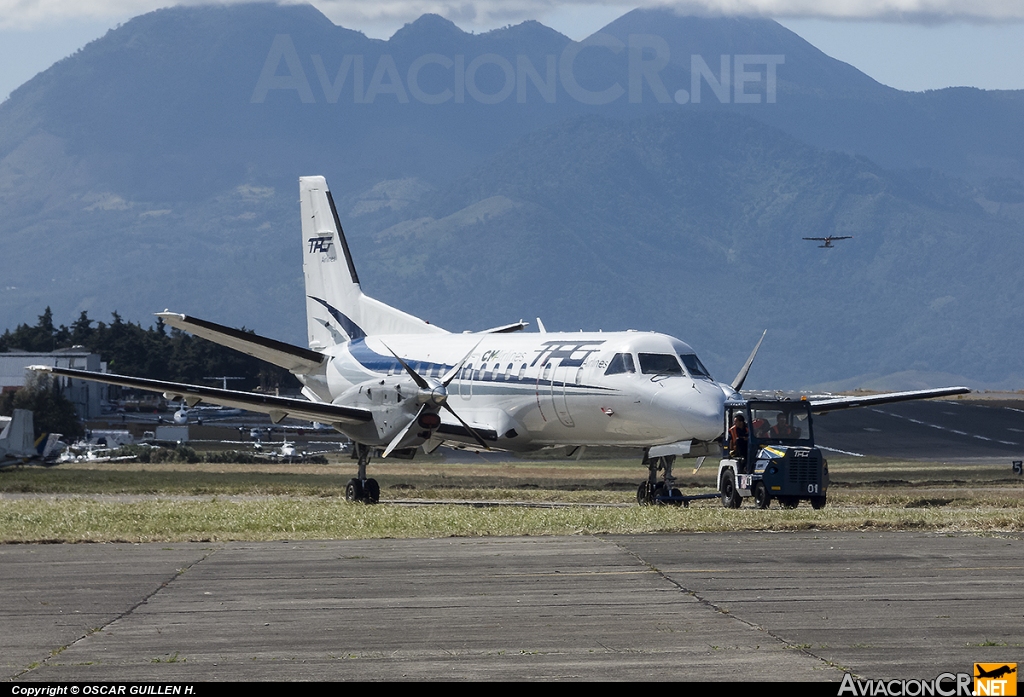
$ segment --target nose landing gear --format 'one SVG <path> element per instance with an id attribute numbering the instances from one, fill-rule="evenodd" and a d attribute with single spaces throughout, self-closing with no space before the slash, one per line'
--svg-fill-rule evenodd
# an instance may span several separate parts
<path id="1" fill-rule="evenodd" d="M 640 484 L 637 491 L 637 501 L 639 505 L 670 505 L 688 507 L 690 502 L 694 500 L 709 498 L 717 498 L 718 494 L 688 496 L 684 496 L 679 489 L 675 487 L 675 478 L 672 473 L 672 469 L 676 456 L 672 455 L 650 458 L 646 453 L 642 463 L 648 467 L 648 479 Z M 658 481 L 658 471 L 664 472 L 663 480 Z"/>

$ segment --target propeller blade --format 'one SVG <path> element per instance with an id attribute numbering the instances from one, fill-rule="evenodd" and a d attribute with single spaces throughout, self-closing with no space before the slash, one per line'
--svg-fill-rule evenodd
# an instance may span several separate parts
<path id="1" fill-rule="evenodd" d="M 381 343 L 386 347 L 399 362 L 420 389 L 431 389 L 427 381 L 418 374 L 400 357 L 382 341 Z"/>
<path id="2" fill-rule="evenodd" d="M 743 384 L 751 367 L 760 346 L 768 330 L 766 329 L 757 343 L 752 352 L 738 374 L 731 384 L 732 388 L 737 391 L 741 390 Z"/>
<path id="3" fill-rule="evenodd" d="M 467 430 L 474 438 L 478 442 L 480 446 L 489 451 L 489 447 L 474 429 L 466 422 L 445 402 L 442 406 L 444 408 L 456 418 Z"/>
<path id="4" fill-rule="evenodd" d="M 382 458 L 386 458 L 393 450 L 397 448 L 406 435 L 410 430 L 418 421 L 427 404 L 423 404 L 412 419 L 396 436 L 389 444 L 382 454 Z"/>
<path id="5" fill-rule="evenodd" d="M 447 387 L 452 381 L 462 368 L 462 367 L 472 354 L 482 342 L 482 338 L 464 357 L 461 361 L 446 373 L 441 380 L 443 386 Z"/>

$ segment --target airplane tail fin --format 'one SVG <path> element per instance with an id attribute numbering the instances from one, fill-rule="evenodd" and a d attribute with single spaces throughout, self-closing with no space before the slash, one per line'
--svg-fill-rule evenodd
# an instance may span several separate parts
<path id="1" fill-rule="evenodd" d="M 8 453 L 24 457 L 30 457 L 34 450 L 34 424 L 32 412 L 24 409 L 14 409 L 10 421 L 0 434 L 0 442 Z"/>
<path id="2" fill-rule="evenodd" d="M 36 453 L 39 457 L 45 461 L 59 453 L 59 446 L 61 434 L 57 433 L 44 433 L 34 440 L 33 446 Z"/>
<path id="3" fill-rule="evenodd" d="M 370 335 L 417 333 L 446 333 L 442 329 L 363 294 L 353 260 L 345 238 L 334 202 L 323 176 L 300 177 L 300 207 L 302 220 L 303 266 L 305 281 L 309 349 L 321 350 L 330 346 Z"/>

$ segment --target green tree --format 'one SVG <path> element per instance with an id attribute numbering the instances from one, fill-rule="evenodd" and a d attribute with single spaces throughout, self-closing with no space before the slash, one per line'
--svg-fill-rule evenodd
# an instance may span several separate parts
<path id="1" fill-rule="evenodd" d="M 4 393 L 0 399 L 0 415 L 11 415 L 14 409 L 26 409 L 33 412 L 34 429 L 36 438 L 44 433 L 59 433 L 69 440 L 78 439 L 84 435 L 84 430 L 73 405 L 62 393 L 57 382 L 46 375 L 38 374 L 27 380 L 26 386 L 13 392 Z"/>
<path id="2" fill-rule="evenodd" d="M 0 338 L 0 351 L 9 349 L 45 352 L 75 346 L 83 346 L 90 351 L 101 355 L 112 372 L 155 379 L 198 384 L 211 384 L 207 377 L 222 376 L 237 376 L 245 379 L 232 384 L 231 388 L 241 390 L 287 388 L 297 388 L 301 384 L 287 371 L 231 349 L 173 329 L 169 332 L 162 320 L 158 318 L 156 325 L 144 330 L 139 323 L 126 322 L 115 310 L 110 324 L 92 321 L 84 310 L 72 325 L 55 328 L 51 309 L 47 307 L 36 326 L 20 325 L 13 331 L 7 330 Z"/>

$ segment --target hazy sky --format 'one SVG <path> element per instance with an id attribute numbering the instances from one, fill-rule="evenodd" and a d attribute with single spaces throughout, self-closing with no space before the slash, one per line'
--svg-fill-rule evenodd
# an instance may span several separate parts
<path id="1" fill-rule="evenodd" d="M 837 0 L 826 4 L 816 0 L 697 0 L 687 3 L 643 2 L 629 4 L 543 0 L 385 0 L 371 3 L 349 0 L 317 0 L 312 3 L 335 22 L 378 38 L 388 38 L 397 28 L 426 12 L 435 12 L 455 21 L 464 30 L 477 32 L 534 18 L 576 40 L 583 38 L 636 6 L 674 6 L 683 10 L 758 14 L 773 17 L 827 54 L 851 64 L 882 83 L 908 91 L 967 85 L 988 89 L 1024 89 L 1024 2 L 1013 0 Z M 0 0 L 0 99 L 38 73 L 130 17 L 175 3 L 166 0 Z"/>

